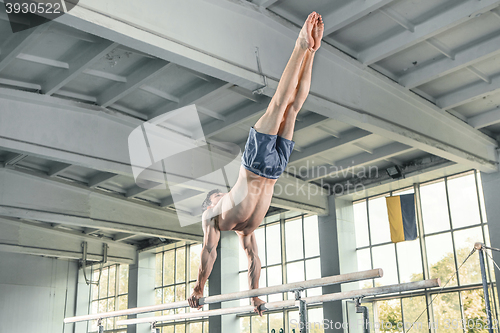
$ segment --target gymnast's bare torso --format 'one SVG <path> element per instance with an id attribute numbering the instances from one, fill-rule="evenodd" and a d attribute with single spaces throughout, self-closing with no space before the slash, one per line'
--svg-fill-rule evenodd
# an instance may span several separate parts
<path id="1" fill-rule="evenodd" d="M 217 256 L 216 248 L 220 238 L 220 231 L 235 231 L 248 258 L 248 281 L 250 289 L 258 289 L 261 266 L 254 232 L 263 220 L 270 206 L 276 182 L 285 169 L 294 147 L 293 136 L 296 117 L 309 93 L 313 61 L 315 53 L 320 48 L 324 27 L 321 16 L 314 12 L 309 15 L 300 32 L 291 56 L 286 66 L 274 95 L 266 112 L 249 131 L 248 139 L 244 150 L 238 179 L 229 193 L 223 193 L 217 189 L 210 191 L 202 205 L 204 212 L 202 216 L 202 224 L 204 235 L 198 278 L 191 296 L 188 300 L 190 307 L 201 308 L 199 300 L 203 295 L 204 286 L 211 272 Z M 257 313 L 262 314 L 261 305 L 266 302 L 256 297 L 251 299 Z"/>
<path id="2" fill-rule="evenodd" d="M 247 236 L 253 233 L 263 220 L 269 208 L 277 179 L 270 179 L 257 175 L 252 172 L 247 170 L 242 166 L 240 168 L 238 181 L 228 194 L 218 193 L 213 194 L 211 201 L 214 207 L 206 210 L 206 218 L 212 218 L 220 231 L 227 231 L 231 230 L 236 231 L 238 235 Z M 244 196 L 244 200 L 235 205 L 235 196 L 239 195 Z"/>

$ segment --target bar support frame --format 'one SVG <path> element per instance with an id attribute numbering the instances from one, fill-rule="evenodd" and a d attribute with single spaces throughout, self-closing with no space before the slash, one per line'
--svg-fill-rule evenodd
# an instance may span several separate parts
<path id="1" fill-rule="evenodd" d="M 307 315 L 307 305 L 305 301 L 301 298 L 301 294 L 304 290 L 296 290 L 295 293 L 295 299 L 299 304 L 299 313 L 300 329 L 300 333 L 308 333 L 308 329 L 307 324 L 308 320 Z"/>
<path id="2" fill-rule="evenodd" d="M 485 308 L 487 317 L 488 325 L 488 329 L 489 333 L 493 333 L 492 324 L 492 317 L 490 303 L 488 285 L 487 277 L 486 272 L 486 267 L 484 257 L 484 244 L 480 243 L 475 243 L 475 247 L 478 251 L 480 264 L 481 274 L 482 280 L 483 290 L 485 301 Z"/>

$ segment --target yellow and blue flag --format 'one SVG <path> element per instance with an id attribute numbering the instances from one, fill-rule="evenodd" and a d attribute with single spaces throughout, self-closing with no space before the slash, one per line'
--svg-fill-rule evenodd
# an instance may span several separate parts
<path id="1" fill-rule="evenodd" d="M 386 197 L 386 201 L 390 226 L 391 239 L 393 243 L 411 240 L 415 240 L 417 237 L 417 232 L 415 208 L 415 199 L 414 194 L 406 194 L 406 195 Z"/>

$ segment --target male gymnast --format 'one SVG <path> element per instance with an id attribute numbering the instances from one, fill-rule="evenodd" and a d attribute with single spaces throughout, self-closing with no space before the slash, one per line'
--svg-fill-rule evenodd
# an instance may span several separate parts
<path id="1" fill-rule="evenodd" d="M 293 51 L 280 80 L 276 91 L 265 113 L 250 130 L 249 135 L 242 158 L 242 163 L 237 181 L 229 193 L 225 194 L 218 190 L 210 191 L 202 205 L 203 210 L 202 223 L 204 238 L 198 277 L 194 290 L 188 301 L 191 307 L 200 309 L 199 299 L 203 296 L 204 286 L 212 270 L 217 255 L 216 248 L 220 238 L 220 231 L 235 230 L 248 259 L 248 280 L 250 289 L 258 289 L 261 267 L 254 230 L 258 228 L 270 206 L 275 183 L 286 167 L 294 146 L 292 139 L 297 114 L 308 96 L 310 90 L 312 66 L 315 53 L 320 47 L 324 26 L 321 15 L 314 12 L 309 15 L 300 32 Z M 262 316 L 261 305 L 266 302 L 257 297 L 251 299 L 255 312 Z"/>

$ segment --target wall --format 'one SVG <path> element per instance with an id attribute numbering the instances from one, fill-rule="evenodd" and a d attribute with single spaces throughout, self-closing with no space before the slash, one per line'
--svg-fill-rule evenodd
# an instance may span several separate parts
<path id="1" fill-rule="evenodd" d="M 0 332 L 11 332 L 64 333 L 73 331 L 73 325 L 63 325 L 63 317 L 75 315 L 75 288 L 77 283 L 78 265 L 76 261 L 72 261 L 20 254 L 0 252 Z"/>

